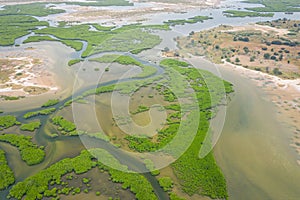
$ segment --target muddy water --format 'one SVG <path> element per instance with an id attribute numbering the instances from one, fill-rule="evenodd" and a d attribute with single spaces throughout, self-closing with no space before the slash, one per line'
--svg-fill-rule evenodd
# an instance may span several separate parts
<path id="1" fill-rule="evenodd" d="M 275 106 L 268 100 L 267 95 L 250 80 L 234 72 L 224 68 L 219 70 L 223 78 L 234 84 L 235 94 L 231 97 L 231 101 L 228 105 L 224 128 L 217 144 L 214 149 L 215 157 L 225 176 L 227 181 L 230 199 L 280 199 L 299 199 L 300 195 L 299 185 L 300 183 L 300 168 L 296 162 L 297 156 L 293 149 L 289 146 L 289 140 L 292 136 L 291 131 L 281 122 L 276 117 L 277 112 Z M 200 59 L 192 59 L 192 63 L 203 67 L 212 71 L 216 71 L 214 66 Z"/>

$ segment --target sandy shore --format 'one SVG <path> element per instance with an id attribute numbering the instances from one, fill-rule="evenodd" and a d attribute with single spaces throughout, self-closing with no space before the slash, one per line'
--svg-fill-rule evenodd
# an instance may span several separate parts
<path id="1" fill-rule="evenodd" d="M 293 133 L 291 140 L 291 146 L 295 148 L 298 154 L 300 155 L 300 125 L 299 121 L 300 111 L 300 79 L 290 80 L 285 80 L 278 77 L 261 72 L 252 70 L 224 61 L 224 64 L 221 64 L 220 67 L 229 68 L 227 69 L 237 71 L 243 76 L 245 76 L 252 80 L 269 95 L 270 100 L 275 104 L 278 110 L 278 119 L 286 124 L 290 129 Z M 300 165 L 300 160 L 298 160 L 298 164 Z"/>
<path id="2" fill-rule="evenodd" d="M 0 59 L 2 64 L 1 69 L 1 79 L 3 80 L 0 84 L 0 96 L 12 96 L 16 97 L 21 96 L 30 96 L 42 94 L 48 92 L 55 92 L 59 89 L 56 85 L 54 78 L 54 74 L 48 70 L 48 61 L 41 56 L 35 55 L 37 52 L 33 49 L 27 50 L 21 53 L 17 51 L 13 52 L 4 52 L 0 54 Z"/>

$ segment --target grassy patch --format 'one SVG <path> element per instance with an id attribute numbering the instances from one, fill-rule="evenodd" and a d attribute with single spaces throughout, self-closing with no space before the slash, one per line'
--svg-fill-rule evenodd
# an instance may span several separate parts
<path id="1" fill-rule="evenodd" d="M 41 163 L 44 159 L 45 155 L 45 153 L 42 149 L 42 147 L 39 147 L 31 141 L 32 137 L 28 136 L 12 134 L 2 134 L 4 135 L 0 135 L 0 141 L 8 143 L 12 145 L 13 146 L 17 147 L 20 152 L 22 160 L 26 162 L 29 165 L 33 165 Z"/>
<path id="2" fill-rule="evenodd" d="M 4 151 L 0 149 L 0 190 L 7 189 L 7 187 L 14 183 L 15 181 L 14 173 L 8 165 L 6 158 L 5 153 Z"/>
<path id="3" fill-rule="evenodd" d="M 21 130 L 24 131 L 30 131 L 32 132 L 37 129 L 41 126 L 41 122 L 39 121 L 33 121 L 35 122 L 31 122 L 27 124 L 22 124 L 20 127 Z"/>

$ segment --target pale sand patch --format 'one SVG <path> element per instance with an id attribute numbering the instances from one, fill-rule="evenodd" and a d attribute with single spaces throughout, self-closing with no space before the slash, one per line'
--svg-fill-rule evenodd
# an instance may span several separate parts
<path id="1" fill-rule="evenodd" d="M 274 32 L 278 34 L 279 36 L 283 36 L 290 32 L 289 31 L 288 29 L 280 29 L 273 27 L 250 23 L 250 24 L 245 25 L 241 26 L 233 26 L 232 29 L 228 30 L 223 30 L 220 32 L 232 32 L 243 31 L 247 31 L 251 30 L 260 31 L 264 33 Z"/>
<path id="2" fill-rule="evenodd" d="M 4 83 L 0 83 L 0 96 L 30 96 L 42 94 L 48 92 L 55 92 L 59 89 L 56 85 L 54 78 L 54 74 L 48 70 L 48 66 L 49 62 L 41 56 L 38 60 L 31 55 L 36 54 L 33 51 L 27 52 L 26 51 L 21 53 L 19 52 L 5 52 L 0 55 L 0 59 L 5 62 L 10 63 L 7 65 L 1 66 L 1 70 L 7 70 L 11 73 L 8 74 L 8 80 Z"/>

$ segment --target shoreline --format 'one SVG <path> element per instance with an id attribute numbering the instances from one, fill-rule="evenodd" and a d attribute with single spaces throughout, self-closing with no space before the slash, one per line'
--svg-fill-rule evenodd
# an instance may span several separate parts
<path id="1" fill-rule="evenodd" d="M 236 71 L 242 76 L 246 76 L 249 80 L 254 81 L 257 86 L 266 92 L 268 99 L 274 104 L 276 108 L 277 116 L 278 120 L 284 123 L 293 133 L 290 139 L 290 145 L 296 152 L 299 158 L 298 158 L 297 162 L 300 166 L 300 125 L 297 119 L 300 113 L 300 79 L 289 80 L 285 79 L 272 75 L 257 71 L 251 70 L 235 64 L 229 63 L 224 60 L 224 64 L 218 64 L 218 66 L 231 70 Z"/>

